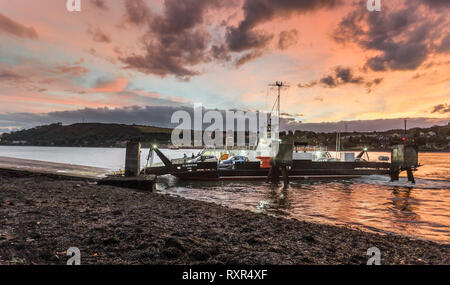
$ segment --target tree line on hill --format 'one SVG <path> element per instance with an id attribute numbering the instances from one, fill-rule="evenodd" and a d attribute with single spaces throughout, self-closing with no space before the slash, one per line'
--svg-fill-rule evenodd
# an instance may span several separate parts
<path id="1" fill-rule="evenodd" d="M 31 129 L 12 132 L 3 134 L 0 138 L 0 145 L 56 146 L 87 147 L 125 147 L 127 141 L 138 138 L 143 142 L 143 147 L 147 147 L 152 144 L 156 144 L 162 147 L 170 147 L 172 129 L 147 126 L 115 124 L 89 123 L 82 123 L 64 126 L 60 123 L 40 126 Z M 401 143 L 405 140 L 410 143 L 416 144 L 422 150 L 450 150 L 450 124 L 446 126 L 436 126 L 424 129 L 419 128 L 409 129 L 405 135 L 403 130 L 394 130 L 383 132 L 369 132 L 365 133 L 351 132 L 341 133 L 341 149 L 360 149 L 366 147 L 373 150 L 389 150 L 392 145 Z M 324 146 L 331 150 L 335 149 L 337 137 L 336 133 L 318 133 L 306 131 L 294 131 L 294 141 L 311 146 Z M 248 141 L 248 132 L 246 136 Z"/>

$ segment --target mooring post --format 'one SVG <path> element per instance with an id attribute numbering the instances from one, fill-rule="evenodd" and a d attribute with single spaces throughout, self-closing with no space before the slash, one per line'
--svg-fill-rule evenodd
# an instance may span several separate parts
<path id="1" fill-rule="evenodd" d="M 126 149 L 125 173 L 125 176 L 131 177 L 135 177 L 140 175 L 140 160 L 141 148 L 141 144 L 140 140 L 134 140 L 127 142 Z"/>
<path id="2" fill-rule="evenodd" d="M 266 179 L 266 183 L 269 183 L 271 181 L 273 173 L 273 166 L 271 166 L 269 170 L 268 175 Z"/>
<path id="3" fill-rule="evenodd" d="M 399 179 L 399 175 L 400 171 L 397 165 L 393 165 L 392 167 L 391 165 L 390 172 L 391 182 L 398 181 Z"/>
<path id="4" fill-rule="evenodd" d="M 415 184 L 415 181 L 412 169 L 411 167 L 408 167 L 407 170 L 408 181 L 414 184 Z"/>
<path id="5" fill-rule="evenodd" d="M 393 147 L 391 154 L 391 181 L 399 181 L 399 173 L 406 169 L 409 182 L 415 183 L 413 172 L 413 168 L 419 167 L 418 158 L 418 149 L 416 145 L 411 145 L 404 144 L 400 145 L 397 145 Z"/>
<path id="6" fill-rule="evenodd" d="M 268 176 L 267 181 L 271 180 L 274 183 L 278 183 L 280 180 L 280 174 L 283 178 L 284 185 L 286 188 L 289 184 L 289 180 L 287 167 L 292 166 L 293 162 L 293 148 L 294 144 L 293 133 L 289 131 L 289 134 L 283 133 L 281 136 L 281 143 L 277 144 L 276 154 L 272 156 L 270 161 L 271 165 Z M 271 146 L 274 147 L 274 145 Z"/>
<path id="7" fill-rule="evenodd" d="M 267 178 L 267 182 L 269 182 L 274 183 L 274 184 L 279 182 L 280 180 L 280 168 L 276 164 L 272 164 L 271 169 L 270 167 L 269 173 Z"/>
<path id="8" fill-rule="evenodd" d="M 289 179 L 286 165 L 283 165 L 281 168 L 281 172 L 283 177 L 284 185 L 284 187 L 287 187 L 289 184 Z"/>

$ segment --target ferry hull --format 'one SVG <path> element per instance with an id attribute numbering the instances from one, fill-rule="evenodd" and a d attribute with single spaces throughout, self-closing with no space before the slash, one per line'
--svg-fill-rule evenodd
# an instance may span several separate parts
<path id="1" fill-rule="evenodd" d="M 323 162 L 301 161 L 294 161 L 292 166 L 288 171 L 288 175 L 291 180 L 310 179 L 340 179 L 355 178 L 367 175 L 390 175 L 390 163 L 368 162 Z M 183 180 L 266 180 L 269 173 L 269 169 L 256 167 L 252 169 L 248 169 L 244 164 L 233 169 L 192 169 L 185 171 L 174 171 L 171 174 Z"/>

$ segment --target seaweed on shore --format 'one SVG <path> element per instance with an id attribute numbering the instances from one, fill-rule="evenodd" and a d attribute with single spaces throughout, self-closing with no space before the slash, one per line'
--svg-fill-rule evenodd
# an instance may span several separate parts
<path id="1" fill-rule="evenodd" d="M 312 223 L 290 219 L 272 217 L 261 214 L 218 206 L 214 204 L 135 190 L 96 185 L 88 180 L 67 179 L 35 174 L 10 171 L 0 171 L 0 264 L 65 264 L 68 258 L 66 252 L 69 247 L 78 247 L 81 252 L 81 264 L 294 264 L 365 264 L 367 260 L 367 249 L 374 246 L 381 249 L 381 264 L 450 264 L 450 246 L 427 241 L 415 240 L 400 236 L 374 234 L 346 228 Z"/>

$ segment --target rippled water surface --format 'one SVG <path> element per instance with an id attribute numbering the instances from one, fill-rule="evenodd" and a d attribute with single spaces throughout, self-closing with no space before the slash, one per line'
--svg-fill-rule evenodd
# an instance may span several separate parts
<path id="1" fill-rule="evenodd" d="M 349 226 L 371 231 L 393 233 L 450 244 L 450 154 L 444 153 L 425 153 L 420 155 L 420 162 L 425 165 L 415 174 L 417 184 L 412 185 L 403 177 L 397 182 L 391 183 L 388 176 L 371 176 L 355 179 L 332 181 L 293 181 L 287 189 L 283 189 L 282 185 L 270 186 L 261 181 L 255 182 L 180 182 L 175 179 L 168 177 L 159 182 L 159 191 L 180 196 L 187 198 L 217 203 L 222 205 L 315 222 Z"/>
<path id="2" fill-rule="evenodd" d="M 315 222 L 350 226 L 365 230 L 380 232 L 390 232 L 450 244 L 450 153 L 421 153 L 419 157 L 420 163 L 425 165 L 415 174 L 417 184 L 411 185 L 404 177 L 398 182 L 391 183 L 388 176 L 370 176 L 356 179 L 317 181 L 292 181 L 288 189 L 283 189 L 282 185 L 271 186 L 261 181 L 255 182 L 182 182 L 170 177 L 159 177 L 158 192 L 187 198 L 217 203 L 222 205 Z M 2 147 L 0 149 L 0 156 L 4 156 L 101 167 L 116 170 L 123 167 L 125 149 L 97 148 L 48 148 L 26 147 Z M 178 152 L 163 150 L 171 158 L 182 157 L 184 152 L 190 155 L 189 151 Z M 144 149 L 142 156 L 143 165 L 147 154 Z M 379 153 L 372 153 L 371 159 L 378 157 Z"/>

